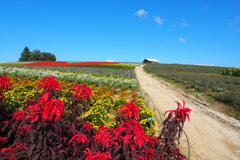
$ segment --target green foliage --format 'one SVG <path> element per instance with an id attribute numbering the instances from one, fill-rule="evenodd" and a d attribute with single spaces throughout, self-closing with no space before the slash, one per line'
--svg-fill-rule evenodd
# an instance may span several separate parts
<path id="1" fill-rule="evenodd" d="M 28 47 L 25 47 L 22 53 L 21 52 L 21 57 L 19 59 L 20 62 L 26 61 L 24 62 L 31 61 L 56 61 L 56 56 L 54 54 L 47 52 L 41 52 L 41 51 L 37 49 L 31 52 L 30 51 Z"/>
<path id="2" fill-rule="evenodd" d="M 144 66 L 146 71 L 156 74 L 158 76 L 166 78 L 184 86 L 185 88 L 193 90 L 204 93 L 204 94 L 209 96 L 220 102 L 222 102 L 231 106 L 238 112 L 240 111 L 240 77 L 228 76 L 224 76 L 225 74 L 229 75 L 230 70 L 223 69 L 222 71 L 220 67 L 200 66 L 189 65 L 169 64 L 148 64 Z M 225 73 L 224 75 L 219 74 L 219 70 Z M 240 119 L 240 116 L 236 115 L 236 119 Z"/>
<path id="3" fill-rule="evenodd" d="M 218 71 L 223 75 L 228 75 L 233 76 L 240 77 L 240 68 L 222 68 Z"/>
<path id="4" fill-rule="evenodd" d="M 19 59 L 20 62 L 25 61 L 30 61 L 30 55 L 31 53 L 28 47 L 25 47 L 22 53 L 21 52 L 21 57 Z"/>

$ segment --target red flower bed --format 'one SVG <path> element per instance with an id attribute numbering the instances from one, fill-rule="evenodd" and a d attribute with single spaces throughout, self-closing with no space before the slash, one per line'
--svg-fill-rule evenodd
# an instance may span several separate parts
<path id="1" fill-rule="evenodd" d="M 92 65 L 107 64 L 118 64 L 118 62 L 75 62 L 73 63 L 65 61 L 42 61 L 40 62 L 34 62 L 21 65 L 24 66 L 73 66 L 88 65 Z"/>
<path id="2" fill-rule="evenodd" d="M 179 139 L 182 134 L 185 120 L 189 117 L 190 109 L 185 107 L 185 101 L 182 106 L 178 101 L 178 109 L 167 111 L 168 115 L 162 125 L 162 130 L 158 137 L 147 135 L 138 120 L 140 118 L 139 111 L 139 107 L 132 101 L 121 106 L 119 112 L 119 118 L 115 120 L 120 124 L 114 128 L 110 128 L 103 126 L 99 126 L 98 130 L 95 130 L 92 125 L 85 122 L 81 119 L 82 107 L 89 105 L 92 95 L 92 90 L 85 85 L 75 85 L 69 93 L 73 95 L 72 102 L 66 105 L 58 98 L 61 94 L 61 87 L 56 77 L 50 76 L 43 78 L 38 87 L 45 89 L 42 93 L 36 96 L 24 110 L 9 114 L 0 120 L 0 159 L 19 160 L 24 159 L 28 160 L 33 159 L 54 159 L 65 160 L 69 159 L 104 160 L 112 159 L 117 160 L 127 159 L 144 160 L 158 159 L 161 160 L 186 160 L 186 157 L 180 153 L 176 142 L 177 140 L 179 145 Z M 6 76 L 0 83 L 0 87 L 5 88 L 11 85 Z M 4 102 L 0 103 L 0 109 L 5 110 Z M 69 110 L 64 113 L 65 109 Z"/>

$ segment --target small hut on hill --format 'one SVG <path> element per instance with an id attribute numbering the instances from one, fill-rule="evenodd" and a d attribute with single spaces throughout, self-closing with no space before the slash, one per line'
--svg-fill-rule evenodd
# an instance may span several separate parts
<path id="1" fill-rule="evenodd" d="M 148 59 L 144 59 L 143 63 L 161 63 L 156 59 L 152 59 L 146 58 Z"/>

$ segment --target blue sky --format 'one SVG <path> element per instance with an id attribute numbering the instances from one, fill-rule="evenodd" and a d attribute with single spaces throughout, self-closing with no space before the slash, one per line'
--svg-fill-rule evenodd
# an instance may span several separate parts
<path id="1" fill-rule="evenodd" d="M 145 58 L 155 58 L 164 63 L 199 64 L 203 64 L 221 66 L 240 67 L 240 0 L 129 0 L 0 0 L 0 62 L 8 62 L 17 61 L 24 47 L 27 46 L 32 50 L 37 49 L 55 54 L 60 61 L 100 61 L 113 60 L 122 62 L 140 62 Z"/>

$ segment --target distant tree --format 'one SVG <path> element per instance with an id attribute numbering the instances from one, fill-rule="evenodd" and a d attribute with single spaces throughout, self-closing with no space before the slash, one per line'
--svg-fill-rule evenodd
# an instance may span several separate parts
<path id="1" fill-rule="evenodd" d="M 30 57 L 31 53 L 28 47 L 25 47 L 22 53 L 21 52 L 21 57 L 19 59 L 20 62 L 25 61 L 30 61 Z"/>
<path id="2" fill-rule="evenodd" d="M 41 51 L 37 49 L 31 52 L 29 50 L 27 47 L 25 47 L 23 52 L 21 54 L 21 58 L 20 56 L 19 61 L 56 61 L 56 56 L 54 54 L 47 52 L 41 52 Z"/>
<path id="3" fill-rule="evenodd" d="M 32 50 L 30 60 L 33 61 L 42 61 L 41 51 L 37 49 L 33 51 Z"/>
<path id="4" fill-rule="evenodd" d="M 44 58 L 43 60 L 52 61 L 56 61 L 56 56 L 55 55 L 48 52 L 42 52 L 42 54 Z"/>

